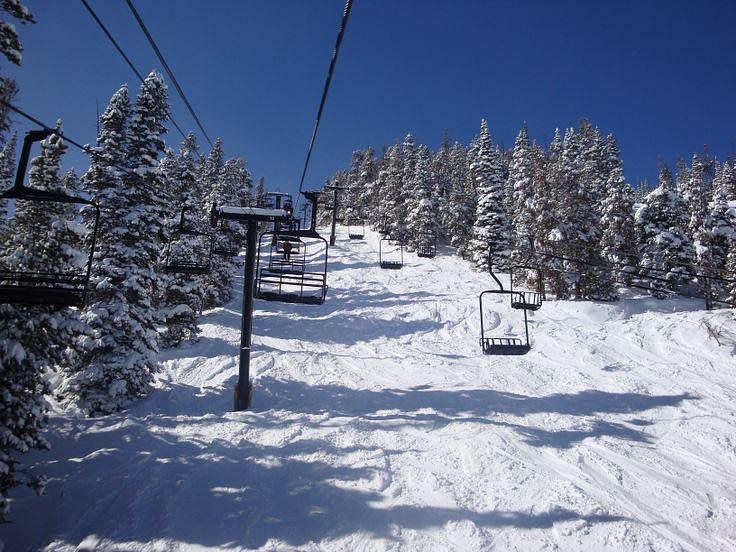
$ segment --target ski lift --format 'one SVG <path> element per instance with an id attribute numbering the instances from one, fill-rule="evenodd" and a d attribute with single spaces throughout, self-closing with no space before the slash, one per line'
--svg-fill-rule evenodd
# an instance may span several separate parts
<path id="1" fill-rule="evenodd" d="M 228 223 L 224 220 L 222 220 L 214 235 L 213 254 L 223 257 L 234 257 L 238 256 L 240 252 L 240 248 L 233 240 L 235 236 L 233 230 L 228 227 Z"/>
<path id="2" fill-rule="evenodd" d="M 348 233 L 349 239 L 354 240 L 360 240 L 364 239 L 365 231 L 365 220 L 356 218 L 349 220 L 348 225 Z"/>
<path id="3" fill-rule="evenodd" d="M 184 206 L 181 211 L 179 225 L 172 235 L 166 246 L 164 254 L 163 270 L 168 273 L 189 274 L 208 274 L 211 269 L 213 249 L 213 240 L 211 234 L 186 227 L 185 213 L 191 209 Z"/>
<path id="4" fill-rule="evenodd" d="M 317 210 L 316 203 L 318 196 L 305 193 L 306 197 L 313 202 L 312 211 L 312 228 L 300 230 L 298 221 L 294 220 L 285 228 L 264 232 L 259 236 L 256 263 L 256 288 L 255 297 L 263 300 L 307 304 L 321 304 L 325 301 L 327 289 L 327 272 L 328 242 L 319 235 L 314 227 Z"/>
<path id="5" fill-rule="evenodd" d="M 436 256 L 437 246 L 437 239 L 433 232 L 426 232 L 421 234 L 420 234 L 416 251 L 418 257 L 433 258 Z"/>
<path id="6" fill-rule="evenodd" d="M 538 267 L 531 262 L 535 252 L 533 242 L 530 238 L 530 252 L 529 256 L 522 265 L 516 265 L 512 266 L 509 272 L 510 276 L 510 290 L 513 292 L 511 296 L 511 307 L 515 309 L 519 309 L 535 311 L 541 308 L 544 296 L 543 282 L 541 272 Z M 530 272 L 534 272 L 537 289 L 536 291 L 514 289 L 514 271 L 523 271 L 526 275 Z"/>
<path id="7" fill-rule="evenodd" d="M 41 141 L 55 133 L 50 129 L 29 131 L 25 136 L 13 187 L 0 195 L 1 201 L 14 201 L 16 210 L 23 202 L 35 202 L 47 204 L 59 203 L 63 204 L 92 207 L 94 211 L 94 223 L 91 231 L 87 261 L 84 269 L 62 271 L 56 271 L 51 267 L 44 271 L 34 270 L 10 270 L 0 267 L 0 304 L 43 305 L 65 307 L 81 307 L 85 305 L 89 286 L 92 262 L 94 254 L 100 216 L 100 208 L 92 201 L 58 192 L 53 192 L 29 188 L 24 185 L 25 174 L 33 142 Z"/>
<path id="8" fill-rule="evenodd" d="M 530 349 L 528 318 L 527 311 L 533 309 L 522 308 L 524 324 L 524 337 L 508 336 L 489 335 L 491 329 L 486 329 L 484 313 L 488 310 L 488 299 L 495 295 L 510 295 L 512 307 L 515 303 L 526 304 L 522 292 L 506 290 L 493 271 L 489 260 L 489 272 L 499 288 L 482 291 L 479 297 L 480 319 L 481 334 L 479 339 L 483 354 L 500 355 L 519 355 L 527 353 Z"/>
<path id="9" fill-rule="evenodd" d="M 383 269 L 401 269 L 403 266 L 403 242 L 400 240 L 392 240 L 389 235 L 379 240 L 379 266 Z"/>

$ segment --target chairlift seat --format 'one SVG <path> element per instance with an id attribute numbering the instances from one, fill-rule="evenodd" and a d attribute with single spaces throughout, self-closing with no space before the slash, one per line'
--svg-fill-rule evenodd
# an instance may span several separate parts
<path id="1" fill-rule="evenodd" d="M 497 355 L 522 355 L 527 353 L 530 349 L 530 345 L 525 343 L 522 339 L 513 337 L 485 337 L 480 340 L 482 349 L 484 354 Z"/>
<path id="2" fill-rule="evenodd" d="M 515 309 L 522 309 L 532 311 L 537 311 L 542 305 L 542 296 L 540 292 L 522 291 L 514 291 L 511 296 L 511 307 Z"/>
<path id="3" fill-rule="evenodd" d="M 50 305 L 70 307 L 82 307 L 85 303 L 88 281 L 86 273 L 68 274 L 34 272 L 0 271 L 0 303 L 10 303 L 28 305 Z"/>
<path id="4" fill-rule="evenodd" d="M 385 260 L 380 262 L 380 268 L 385 269 L 400 269 L 403 267 L 403 263 L 399 261 L 387 261 Z"/>

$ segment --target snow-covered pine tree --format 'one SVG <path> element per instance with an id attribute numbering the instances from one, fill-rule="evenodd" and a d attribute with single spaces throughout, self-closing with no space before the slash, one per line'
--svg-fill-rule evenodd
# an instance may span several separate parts
<path id="1" fill-rule="evenodd" d="M 383 220 L 379 223 L 379 227 L 385 226 L 394 239 L 401 239 L 404 226 L 405 212 L 404 196 L 402 175 L 403 171 L 403 163 L 399 144 L 389 147 L 387 152 L 388 158 L 388 162 L 386 168 L 384 201 L 382 205 L 381 215 Z"/>
<path id="2" fill-rule="evenodd" d="M 116 93 L 100 119 L 100 131 L 91 166 L 85 177 L 90 194 L 103 210 L 103 220 L 94 267 L 96 286 L 84 318 L 94 332 L 93 338 L 84 342 L 84 362 L 79 372 L 69 379 L 67 389 L 79 407 L 91 415 L 106 414 L 126 407 L 132 400 L 145 394 L 157 368 L 155 357 L 158 349 L 156 329 L 156 313 L 151 300 L 155 274 L 154 268 L 161 248 L 160 237 L 164 223 L 161 211 L 163 183 L 157 160 L 164 147 L 162 137 L 168 115 L 167 92 L 163 78 L 154 71 L 144 80 L 132 113 L 125 86 Z"/>
<path id="3" fill-rule="evenodd" d="M 76 335 L 84 332 L 77 309 L 40 306 L 0 305 L 0 426 L 0 518 L 4 519 L 7 512 L 7 490 L 18 485 L 27 485 L 40 490 L 44 481 L 20 466 L 17 455 L 33 448 L 43 448 L 48 445 L 41 433 L 46 421 L 47 404 L 45 396 L 50 390 L 44 375 L 45 371 L 69 366 L 71 345 Z M 84 267 L 86 257 L 77 247 L 85 233 L 76 220 L 78 214 L 72 205 L 61 203 L 40 203 L 20 201 L 16 205 L 9 224 L 10 230 L 3 263 L 9 270 L 69 273 Z M 34 189 L 76 195 L 79 190 L 66 188 L 77 183 L 73 173 L 62 179 L 60 175 L 61 158 L 67 148 L 55 133 L 42 142 L 40 155 L 32 160 L 28 186 Z"/>
<path id="4" fill-rule="evenodd" d="M 362 163 L 360 169 L 360 185 L 359 183 L 360 194 L 357 199 L 361 212 L 363 218 L 373 225 L 377 223 L 376 217 L 377 205 L 380 192 L 378 177 L 378 163 L 375 157 L 375 150 L 371 147 L 364 149 Z"/>
<path id="5" fill-rule="evenodd" d="M 616 267 L 616 275 L 620 282 L 631 283 L 631 272 L 636 271 L 639 264 L 633 209 L 633 191 L 630 186 L 625 180 L 620 154 L 617 143 L 613 135 L 608 135 L 604 147 L 604 161 L 608 167 L 608 177 L 605 187 L 605 196 L 602 203 L 601 232 L 601 244 L 603 259 Z"/>
<path id="6" fill-rule="evenodd" d="M 36 23 L 35 19 L 31 12 L 18 0 L 3 0 L 0 4 L 0 9 L 3 13 L 3 20 L 0 20 L 0 52 L 11 62 L 16 65 L 21 65 L 23 48 L 14 25 L 10 22 L 5 20 L 5 14 L 9 15 L 18 20 L 21 24 L 32 23 Z"/>
<path id="7" fill-rule="evenodd" d="M 686 273 L 692 273 L 692 266 L 694 262 L 694 251 L 686 230 L 689 218 L 686 204 L 674 184 L 669 169 L 663 164 L 659 172 L 659 185 L 648 195 L 635 213 L 635 218 L 639 237 L 641 264 L 640 273 L 655 278 L 664 278 L 666 282 L 653 279 L 647 283 L 655 297 L 662 298 L 666 296 L 668 291 L 677 291 L 680 286 L 691 279 Z"/>
<path id="8" fill-rule="evenodd" d="M 254 203 L 258 206 L 264 205 L 266 193 L 265 184 L 265 177 L 261 176 L 258 180 L 255 190 L 253 199 Z"/>
<path id="9" fill-rule="evenodd" d="M 351 164 L 348 173 L 346 188 L 342 193 L 342 202 L 344 206 L 344 213 L 345 223 L 349 224 L 354 220 L 361 218 L 362 214 L 359 199 L 361 195 L 363 182 L 361 176 L 364 152 L 363 150 L 355 150 L 352 154 Z"/>
<path id="10" fill-rule="evenodd" d="M 600 237 L 599 216 L 599 208 L 595 201 L 602 187 L 600 174 L 602 147 L 598 130 L 584 122 L 578 135 L 571 128 L 565 134 L 561 159 L 561 193 L 559 197 L 558 220 L 558 232 L 562 235 L 558 250 L 568 260 L 564 261 L 566 276 L 577 298 L 608 300 L 615 298 L 613 275 L 610 269 L 604 268 L 599 246 Z"/>
<path id="11" fill-rule="evenodd" d="M 197 323 L 197 314 L 201 312 L 204 283 L 202 277 L 191 275 L 172 273 L 159 273 L 159 300 L 157 305 L 162 328 L 160 335 L 161 344 L 165 347 L 173 347 L 185 340 L 196 338 L 199 331 Z M 168 240 L 178 225 L 181 209 L 185 209 L 187 213 L 200 213 L 204 202 L 198 182 L 197 147 L 195 134 L 190 132 L 183 142 L 178 153 L 168 152 L 159 165 L 172 197 L 168 214 Z"/>
<path id="12" fill-rule="evenodd" d="M 431 171 L 433 184 L 433 194 L 438 219 L 437 223 L 439 236 L 438 237 L 443 240 L 448 238 L 441 213 L 445 213 L 449 207 L 451 184 L 451 166 L 450 153 L 452 145 L 450 138 L 449 133 L 445 131 L 438 151 L 432 157 Z"/>
<path id="13" fill-rule="evenodd" d="M 468 193 L 469 187 L 468 165 L 467 161 L 468 153 L 465 147 L 456 142 L 450 149 L 450 183 L 448 195 L 448 200 L 444 205 L 444 209 L 440 214 L 441 220 L 450 243 L 455 249 L 457 255 L 466 258 L 469 254 L 469 245 L 472 234 L 472 229 L 475 216 L 475 195 Z"/>
<path id="14" fill-rule="evenodd" d="M 203 185 L 206 189 L 208 194 L 202 209 L 192 217 L 193 224 L 206 225 L 206 218 L 205 205 L 210 205 L 214 202 L 220 205 L 228 203 L 221 190 L 221 173 L 224 166 L 224 153 L 221 139 L 217 138 L 211 150 L 203 163 L 201 175 Z M 232 280 L 232 266 L 228 259 L 215 256 L 212 260 L 211 272 L 203 277 L 205 284 L 203 300 L 203 308 L 208 309 L 223 305 L 230 298 L 231 288 L 227 283 Z"/>
<path id="15" fill-rule="evenodd" d="M 421 247 L 431 247 L 436 239 L 438 231 L 438 224 L 436 212 L 432 196 L 433 188 L 431 177 L 431 153 L 426 146 L 422 145 L 417 148 L 417 160 L 414 172 L 414 186 L 411 196 L 412 200 L 412 207 L 407 218 L 407 244 L 412 249 L 417 249 Z"/>
<path id="16" fill-rule="evenodd" d="M 568 199 L 569 184 L 563 154 L 565 141 L 559 128 L 557 128 L 549 148 L 549 159 L 542 160 L 537 150 L 535 157 L 534 187 L 535 193 L 535 207 L 539 213 L 535 227 L 539 242 L 535 244 L 539 253 L 564 253 L 565 232 L 563 208 Z M 539 259 L 547 289 L 559 299 L 567 299 L 571 293 L 571 285 L 562 260 L 546 255 L 540 255 Z M 538 173 L 541 167 L 544 171 L 543 177 Z M 572 130 L 566 131 L 566 137 Z"/>
<path id="17" fill-rule="evenodd" d="M 509 263 L 508 228 L 508 220 L 505 208 L 505 191 L 502 165 L 498 153 L 492 146 L 487 120 L 481 121 L 481 131 L 477 156 L 470 168 L 470 179 L 475 183 L 478 197 L 471 244 L 473 259 L 476 268 L 480 270 L 488 270 L 490 262 L 494 267 L 501 268 L 507 267 Z"/>
<path id="18" fill-rule="evenodd" d="M 14 133 L 11 138 L 4 145 L 0 151 L 0 191 L 6 191 L 12 187 L 14 174 L 15 162 L 16 135 Z M 0 262 L 4 256 L 5 246 L 7 238 L 7 227 L 9 212 L 7 202 L 0 202 Z"/>
<path id="19" fill-rule="evenodd" d="M 510 187 L 511 193 L 508 203 L 512 222 L 511 242 L 512 252 L 512 260 L 514 264 L 519 264 L 529 257 L 529 240 L 533 235 L 533 228 L 536 215 L 534 204 L 534 193 L 532 179 L 532 153 L 528 135 L 528 128 L 525 122 L 517 137 L 514 146 L 506 187 Z"/>
<path id="20" fill-rule="evenodd" d="M 411 194 L 413 190 L 414 174 L 417 161 L 417 152 L 414 138 L 412 134 L 408 133 L 402 145 L 401 162 L 401 182 L 398 195 L 394 204 L 395 232 L 396 239 L 406 240 L 408 236 L 407 225 L 407 218 L 412 202 Z"/>
<path id="21" fill-rule="evenodd" d="M 713 261 L 713 268 L 716 274 L 720 276 L 724 274 L 730 242 L 736 239 L 736 226 L 730 211 L 728 196 L 730 181 L 735 175 L 731 162 L 727 161 L 717 168 L 715 177 L 713 181 L 713 189 L 712 202 L 710 208 L 709 221 Z"/>

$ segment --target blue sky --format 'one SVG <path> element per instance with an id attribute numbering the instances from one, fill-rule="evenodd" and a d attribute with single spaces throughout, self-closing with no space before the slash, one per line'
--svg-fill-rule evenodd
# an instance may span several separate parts
<path id="1" fill-rule="evenodd" d="M 618 137 L 628 180 L 656 177 L 658 156 L 672 162 L 680 155 L 688 157 L 705 145 L 719 157 L 736 154 L 736 72 L 734 68 L 736 5 L 735 1 L 512 1 L 356 0 L 305 187 L 317 187 L 336 169 L 347 165 L 354 148 L 391 143 L 412 130 L 417 140 L 436 148 L 446 128 L 455 139 L 466 143 L 477 133 L 481 117 L 488 119 L 494 140 L 509 146 L 525 120 L 534 138 L 546 144 L 556 127 L 574 126 L 582 116 Z M 269 190 L 294 190 L 298 181 L 342 10 L 343 0 L 275 1 L 212 0 L 134 0 L 137 7 L 158 42 L 209 134 L 223 138 L 227 156 L 243 156 L 255 177 L 265 176 Z M 16 103 L 46 122 L 61 117 L 70 136 L 84 142 L 94 142 L 96 101 L 102 109 L 121 82 L 137 88 L 137 80 L 77 0 L 25 0 L 39 23 L 19 28 L 26 51 L 21 69 L 1 68 L 16 78 L 22 91 Z M 142 72 L 159 65 L 123 0 L 88 0 Z M 196 127 L 171 87 L 174 118 L 187 129 Z M 70 151 L 67 163 L 83 171 L 87 164 L 82 155 Z M 180 138 L 174 130 L 166 141 L 177 146 Z"/>

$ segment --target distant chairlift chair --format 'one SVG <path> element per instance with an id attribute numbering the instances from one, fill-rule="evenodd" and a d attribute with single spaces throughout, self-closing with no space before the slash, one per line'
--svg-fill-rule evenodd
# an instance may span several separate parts
<path id="1" fill-rule="evenodd" d="M 364 239 L 365 231 L 365 220 L 361 219 L 350 219 L 348 226 L 348 233 L 349 239 L 354 240 L 360 240 Z"/>
<path id="2" fill-rule="evenodd" d="M 65 307 L 81 307 L 85 305 L 89 286 L 91 269 L 100 218 L 100 208 L 90 200 L 57 192 L 44 191 L 26 187 L 24 181 L 31 147 L 33 143 L 44 139 L 53 134 L 52 129 L 30 131 L 25 136 L 17 170 L 14 186 L 0 195 L 0 201 L 15 201 L 15 211 L 22 203 L 62 204 L 91 207 L 94 211 L 94 223 L 88 239 L 89 246 L 87 260 L 83 269 L 73 269 L 55 270 L 55 267 L 44 267 L 40 269 L 13 271 L 0 266 L 0 304 L 41 305 Z"/>
<path id="3" fill-rule="evenodd" d="M 171 236 L 164 251 L 163 270 L 168 273 L 189 274 L 208 274 L 211 270 L 213 250 L 213 240 L 212 235 L 187 226 L 185 213 L 191 209 L 183 207 L 181 211 L 179 224 Z"/>
<path id="4" fill-rule="evenodd" d="M 416 251 L 418 257 L 433 258 L 436 256 L 437 246 L 437 239 L 433 232 L 427 232 L 420 235 Z"/>
<path id="5" fill-rule="evenodd" d="M 544 291 L 542 275 L 538 266 L 532 262 L 534 255 L 534 245 L 530 239 L 530 255 L 522 265 L 515 265 L 510 268 L 510 289 L 513 293 L 511 295 L 511 305 L 512 309 L 535 311 L 541 308 L 544 297 Z M 534 273 L 534 277 L 537 289 L 535 291 L 514 289 L 514 272 L 522 272 L 527 278 L 530 272 Z"/>
<path id="6" fill-rule="evenodd" d="M 401 269 L 403 266 L 403 242 L 400 240 L 392 240 L 389 235 L 379 240 L 379 266 L 383 269 Z"/>
<path id="7" fill-rule="evenodd" d="M 513 291 L 504 289 L 502 284 L 494 273 L 489 258 L 489 272 L 499 288 L 483 291 L 479 297 L 480 319 L 481 333 L 480 344 L 484 354 L 499 355 L 519 355 L 527 353 L 530 349 L 528 320 L 527 311 L 537 309 L 522 308 L 524 324 L 524 337 L 508 336 L 497 336 L 489 335 L 491 331 L 486 329 L 484 313 L 488 310 L 488 299 L 494 295 L 509 295 L 512 305 L 526 305 L 526 300 L 523 292 Z"/>
<path id="8" fill-rule="evenodd" d="M 240 252 L 240 248 L 235 242 L 236 237 L 236 232 L 228 226 L 228 221 L 221 220 L 219 225 L 215 232 L 214 237 L 213 254 L 223 257 L 234 257 L 238 256 Z"/>

